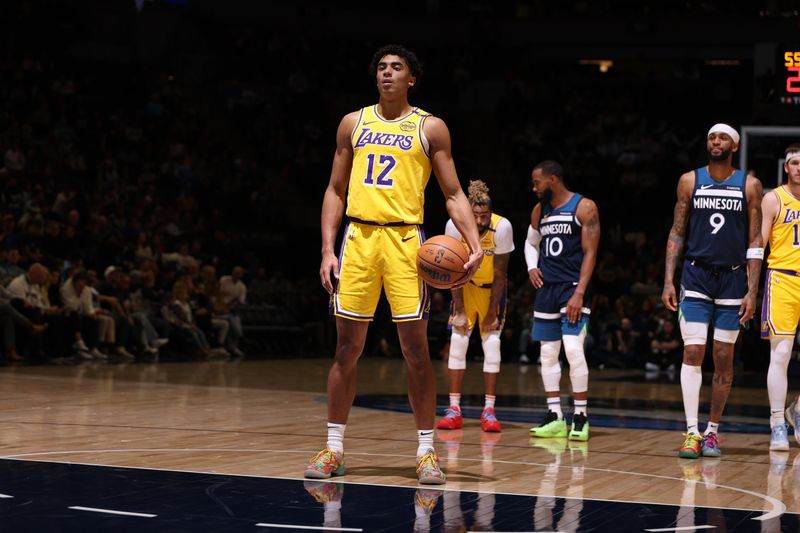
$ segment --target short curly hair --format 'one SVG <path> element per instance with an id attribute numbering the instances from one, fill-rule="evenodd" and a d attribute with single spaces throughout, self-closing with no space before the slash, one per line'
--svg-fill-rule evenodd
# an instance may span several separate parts
<path id="1" fill-rule="evenodd" d="M 471 205 L 476 206 L 488 206 L 491 210 L 491 199 L 489 195 L 489 187 L 481 180 L 471 180 L 468 185 L 468 199 Z"/>
<path id="2" fill-rule="evenodd" d="M 389 44 L 378 49 L 373 56 L 370 65 L 370 73 L 373 78 L 377 75 L 378 64 L 383 57 L 389 55 L 395 55 L 403 59 L 407 65 L 412 76 L 416 78 L 416 83 L 411 88 L 413 91 L 419 84 L 423 74 L 423 69 L 422 64 L 414 52 L 401 45 L 395 44 Z"/>

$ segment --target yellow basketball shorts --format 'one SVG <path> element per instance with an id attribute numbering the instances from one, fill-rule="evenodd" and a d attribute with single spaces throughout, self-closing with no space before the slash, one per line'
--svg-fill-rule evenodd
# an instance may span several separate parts
<path id="1" fill-rule="evenodd" d="M 425 238 L 423 227 L 418 225 L 384 226 L 350 222 L 346 226 L 339 256 L 339 279 L 330 302 L 330 313 L 336 316 L 361 321 L 372 321 L 383 288 L 391 308 L 393 322 L 398 322 L 424 319 L 428 318 L 430 307 L 429 289 L 418 275 L 416 264 L 417 252 Z"/>
<path id="2" fill-rule="evenodd" d="M 761 338 L 778 337 L 794 337 L 800 318 L 800 274 L 791 271 L 767 269 L 762 309 Z"/>
<path id="3" fill-rule="evenodd" d="M 488 313 L 492 291 L 491 287 L 482 287 L 470 282 L 464 286 L 462 294 L 469 330 L 472 331 L 476 324 L 480 325 L 483 321 Z M 502 331 L 506 312 L 506 294 L 503 294 L 498 305 L 497 315 L 499 323 L 497 330 Z M 451 306 L 451 317 L 454 312 Z"/>

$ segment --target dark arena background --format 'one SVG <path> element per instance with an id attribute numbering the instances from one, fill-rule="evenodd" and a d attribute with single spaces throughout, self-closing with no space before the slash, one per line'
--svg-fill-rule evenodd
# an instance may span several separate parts
<path id="1" fill-rule="evenodd" d="M 769 451 L 768 342 L 760 340 L 761 291 L 755 319 L 742 328 L 734 352 L 734 382 L 720 426 L 722 457 L 677 458 L 685 423 L 680 380 L 682 347 L 657 351 L 652 341 L 680 340 L 678 317 L 661 303 L 666 248 L 680 174 L 707 164 L 706 135 L 711 124 L 727 122 L 743 135 L 733 164 L 758 176 L 766 191 L 782 184 L 785 146 L 800 141 L 800 3 L 791 0 L 554 2 L 541 0 L 364 2 L 204 0 L 12 0 L 0 3 L 0 202 L 0 349 L 0 532 L 465 531 L 799 531 L 800 527 L 800 452 L 790 427 L 788 452 Z M 381 298 L 358 367 L 358 384 L 346 436 L 348 475 L 327 480 L 304 480 L 303 469 L 326 439 L 326 382 L 338 335 L 320 279 L 320 215 L 341 117 L 379 100 L 369 64 L 375 50 L 392 42 L 415 50 L 425 73 L 409 101 L 447 122 L 461 188 L 478 178 L 489 186 L 493 209 L 511 221 L 514 231 L 496 408 L 503 432 L 480 431 L 483 391 L 481 342 L 472 336 L 461 401 L 465 428 L 436 431 L 434 444 L 448 481 L 436 487 L 419 485 L 414 470 L 415 427 L 407 396 L 407 372 L 387 301 Z M 531 169 L 548 158 L 565 166 L 571 187 L 597 202 L 602 229 L 585 350 L 590 373 L 589 408 L 593 436 L 586 442 L 528 437 L 547 410 L 537 343 L 530 339 L 535 291 L 529 281 L 522 248 L 534 204 Z M 433 290 L 427 341 L 436 375 L 437 421 L 448 405 L 449 290 Z M 424 228 L 428 236 L 443 234 L 448 215 L 435 177 L 427 187 Z M 710 349 L 704 362 L 699 422 L 706 427 L 714 364 Z M 790 400 L 800 390 L 800 363 L 795 345 L 788 371 Z M 563 354 L 562 403 L 573 413 L 567 362 Z"/>

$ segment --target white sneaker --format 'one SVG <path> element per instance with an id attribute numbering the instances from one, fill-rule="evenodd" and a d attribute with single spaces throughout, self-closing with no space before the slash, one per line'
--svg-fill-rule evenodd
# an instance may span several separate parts
<path id="1" fill-rule="evenodd" d="M 788 451 L 789 449 L 788 432 L 787 434 L 788 424 L 780 423 L 772 427 L 771 431 L 770 448 L 769 446 L 770 451 Z"/>
<path id="2" fill-rule="evenodd" d="M 88 353 L 95 359 L 101 360 L 104 361 L 108 360 L 108 355 L 107 355 L 102 352 L 97 348 L 92 348 Z"/>
<path id="3" fill-rule="evenodd" d="M 152 347 L 157 349 L 169 343 L 169 339 L 167 338 L 156 338 L 151 344 Z"/>
<path id="4" fill-rule="evenodd" d="M 787 420 L 794 430 L 794 435 L 796 440 L 800 445 L 800 410 L 798 410 L 797 400 L 793 400 L 790 404 L 785 411 L 785 416 Z"/>
<path id="5" fill-rule="evenodd" d="M 645 370 L 649 372 L 659 372 L 660 370 L 660 366 L 654 363 L 649 362 L 645 362 Z"/>
<path id="6" fill-rule="evenodd" d="M 78 339 L 72 346 L 76 351 L 83 352 L 88 352 L 90 351 L 88 347 L 83 340 L 84 339 Z"/>
<path id="7" fill-rule="evenodd" d="M 124 346 L 120 346 L 116 348 L 115 353 L 118 355 L 127 359 L 131 359 L 135 358 L 135 356 L 129 352 L 128 352 Z"/>

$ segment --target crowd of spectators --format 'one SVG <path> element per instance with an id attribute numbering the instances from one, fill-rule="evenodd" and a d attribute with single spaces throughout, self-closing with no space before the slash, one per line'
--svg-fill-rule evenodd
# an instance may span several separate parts
<path id="1" fill-rule="evenodd" d="M 111 54 L 123 27 L 144 51 L 166 46 L 142 25 L 119 23 L 137 15 L 132 8 L 110 7 L 101 25 L 77 13 L 51 15 L 46 6 L 33 2 L 4 12 L 9 24 L 7 52 L 0 60 L 0 285 L 35 286 L 42 296 L 0 293 L 2 331 L 15 330 L 14 343 L 4 334 L 6 359 L 153 356 L 155 351 L 201 356 L 238 352 L 252 310 L 241 311 L 249 299 L 262 302 L 263 332 L 303 331 L 286 346 L 319 355 L 330 351 L 335 333 L 318 280 L 319 208 L 327 181 L 336 125 L 342 115 L 376 100 L 366 66 L 379 41 L 296 34 L 286 27 L 263 32 L 258 24 L 215 21 L 213 34 L 199 21 L 180 51 L 136 60 Z M 612 68 L 608 73 L 570 60 L 534 60 L 524 45 L 493 49 L 479 42 L 441 46 L 410 42 L 427 65 L 416 99 L 427 110 L 445 118 L 452 132 L 455 158 L 461 180 L 480 178 L 488 182 L 496 210 L 511 219 L 520 251 L 534 197 L 528 192 L 531 165 L 546 158 L 560 159 L 570 172 L 570 187 L 597 200 L 604 234 L 594 284 L 594 300 L 588 351 L 591 365 L 673 369 L 680 349 L 675 316 L 659 305 L 664 249 L 677 176 L 704 161 L 702 138 L 709 124 L 722 119 L 741 125 L 752 119 L 749 71 L 724 72 L 704 70 L 700 61 L 665 61 L 669 69 Z M 503 352 L 506 360 L 536 361 L 536 347 L 528 341 L 533 294 L 521 254 L 509 266 L 509 301 Z M 446 350 L 449 294 L 435 291 L 430 329 L 433 354 Z M 398 353 L 384 301 L 370 333 L 368 351 L 390 355 Z M 426 204 L 426 233 L 441 233 L 447 217 L 434 183 Z M 549 3 L 518 3 L 510 17 L 521 18 L 553 14 Z M 600 7 L 585 2 L 566 14 L 593 16 Z M 145 15 L 179 8 L 145 2 Z M 76 36 L 104 44 L 92 48 Z M 708 4 L 689 2 L 702 13 Z M 448 3 L 426 3 L 445 11 Z M 323 85 L 318 66 L 326 65 Z M 492 9 L 488 16 L 510 16 Z"/>

